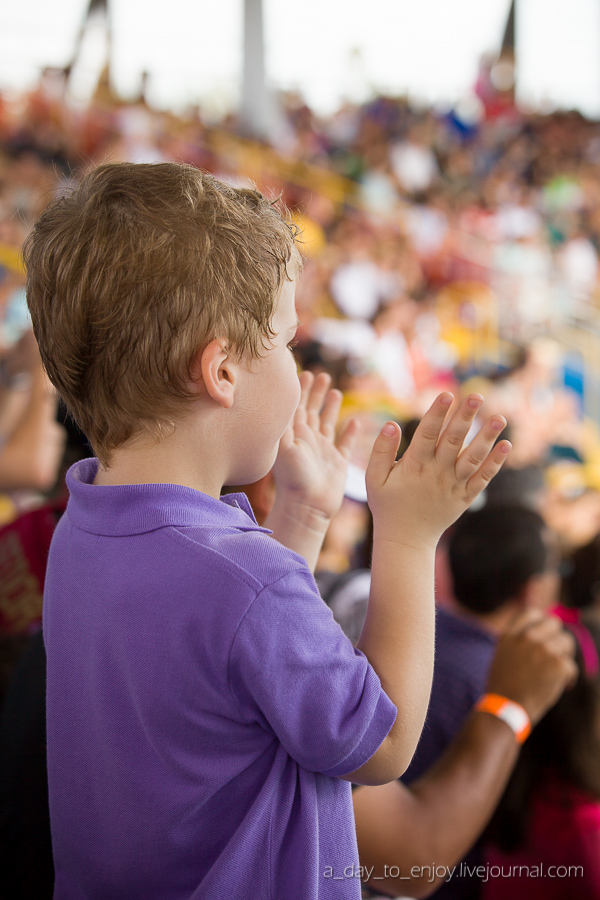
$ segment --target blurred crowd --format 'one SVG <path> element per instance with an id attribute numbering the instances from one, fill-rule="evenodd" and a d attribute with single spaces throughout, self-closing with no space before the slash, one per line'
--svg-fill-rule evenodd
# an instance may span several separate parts
<path id="1" fill-rule="evenodd" d="M 320 590 L 353 641 L 360 634 L 369 590 L 370 522 L 363 475 L 375 435 L 386 418 L 401 422 L 405 449 L 423 412 L 440 389 L 451 389 L 458 400 L 472 389 L 485 395 L 480 421 L 495 413 L 505 415 L 513 448 L 507 467 L 486 492 L 485 503 L 529 510 L 533 542 L 543 519 L 555 562 L 535 564 L 519 588 L 551 569 L 541 606 L 563 604 L 584 612 L 592 635 L 600 604 L 600 286 L 600 125 L 575 113 L 525 114 L 494 89 L 484 68 L 471 98 L 447 111 L 417 108 L 403 98 L 377 97 L 362 105 L 346 103 L 330 117 L 318 117 L 296 93 L 281 95 L 271 142 L 254 140 L 234 115 L 216 124 L 205 120 L 196 108 L 181 116 L 151 109 L 142 98 L 126 103 L 114 97 L 106 81 L 84 108 L 66 101 L 64 74 L 47 71 L 30 95 L 0 96 L 0 527 L 0 633 L 0 696 L 27 634 L 39 626 L 45 557 L 54 525 L 64 506 L 64 472 L 75 459 L 91 453 L 85 439 L 65 414 L 44 374 L 29 324 L 19 248 L 45 204 L 91 167 L 105 161 L 156 162 L 173 159 L 199 166 L 236 185 L 251 183 L 284 202 L 301 231 L 306 260 L 296 295 L 300 326 L 296 351 L 299 367 L 328 372 L 344 396 L 343 415 L 359 417 L 362 426 L 343 505 L 327 536 L 317 573 Z M 458 609 L 448 557 L 449 535 L 437 557 L 437 597 L 449 610 Z M 247 490 L 259 519 L 269 509 L 273 488 L 268 478 Z M 582 763 L 583 776 L 571 779 L 576 788 L 587 787 L 600 804 L 600 776 Z M 501 535 L 496 535 L 488 564 L 501 557 Z M 570 724 L 587 741 L 587 718 Z M 507 528 L 507 537 L 527 527 L 519 521 Z M 509 588 L 501 603 L 518 602 Z"/>
<path id="2" fill-rule="evenodd" d="M 496 93 L 483 71 L 472 98 L 446 111 L 416 108 L 403 98 L 377 97 L 362 105 L 347 103 L 329 117 L 318 117 L 296 93 L 282 95 L 271 142 L 254 140 L 234 115 L 217 124 L 205 121 L 197 108 L 179 116 L 151 109 L 143 99 L 122 103 L 102 83 L 88 107 L 66 103 L 63 76 L 48 71 L 30 95 L 0 97 L 0 523 L 9 529 L 22 515 L 50 502 L 60 511 L 65 468 L 90 448 L 59 405 L 43 371 L 29 328 L 19 247 L 45 204 L 92 166 L 105 161 L 182 161 L 197 165 L 236 185 L 251 183 L 284 202 L 302 233 L 306 260 L 296 297 L 301 324 L 296 351 L 299 367 L 328 372 L 344 395 L 344 415 L 358 416 L 362 426 L 343 505 L 328 534 L 318 569 L 322 595 L 338 608 L 352 638 L 359 633 L 368 585 L 370 517 L 365 503 L 364 470 L 375 435 L 388 417 L 402 423 L 405 447 L 419 419 L 439 390 L 452 389 L 457 399 L 474 389 L 486 396 L 480 421 L 497 412 L 506 416 L 513 449 L 506 471 L 487 499 L 534 509 L 557 536 L 565 604 L 593 611 L 600 605 L 600 298 L 600 125 L 574 113 L 536 114 L 520 112 L 506 96 Z M 0 600 L 0 625 L 13 635 L 40 621 L 41 586 L 29 617 L 15 611 L 16 594 L 7 588 Z M 455 599 L 443 545 L 438 560 L 438 599 L 451 607 Z M 0 538 L 0 558 L 10 585 L 16 557 Z M 262 484 L 249 491 L 258 514 L 270 486 Z"/>
<path id="3" fill-rule="evenodd" d="M 508 95 L 496 92 L 484 67 L 472 98 L 449 110 L 419 109 L 403 98 L 376 97 L 361 106 L 347 103 L 329 117 L 318 117 L 296 93 L 282 94 L 271 142 L 253 140 L 233 114 L 217 124 L 206 122 L 196 108 L 180 116 L 151 109 L 142 98 L 128 103 L 115 99 L 105 78 L 86 107 L 66 101 L 64 73 L 46 71 L 31 94 L 0 97 L 0 333 L 2 402 L 0 412 L 0 521 L 9 521 L 47 491 L 59 490 L 66 463 L 87 450 L 85 441 L 59 409 L 57 425 L 53 394 L 28 343 L 28 322 L 19 247 L 45 203 L 96 163 L 111 160 L 148 162 L 172 159 L 198 165 L 235 184 L 252 183 L 285 203 L 302 232 L 306 262 L 296 296 L 301 325 L 296 353 L 300 367 L 328 371 L 344 395 L 344 412 L 360 417 L 362 426 L 349 495 L 365 500 L 361 475 L 380 422 L 394 416 L 410 431 L 439 389 L 482 391 L 486 399 L 481 418 L 494 411 L 508 417 L 512 468 L 537 467 L 544 482 L 548 517 L 568 553 L 591 540 L 600 529 L 600 330 L 598 326 L 600 227 L 600 125 L 575 113 L 529 114 L 518 111 Z M 354 511 L 331 534 L 325 562 L 336 571 L 348 569 L 360 531 Z M 38 424 L 35 441 L 28 434 L 32 419 Z"/>
<path id="4" fill-rule="evenodd" d="M 345 396 L 344 413 L 359 416 L 362 427 L 349 494 L 364 500 L 361 472 L 382 419 L 394 417 L 410 431 L 438 390 L 480 390 L 487 399 L 480 418 L 497 411 L 508 417 L 512 468 L 538 467 L 545 485 L 549 517 L 567 552 L 590 541 L 600 528 L 600 330 L 598 326 L 600 227 L 600 125 L 573 113 L 526 114 L 516 109 L 509 95 L 496 92 L 484 66 L 472 97 L 447 111 L 416 108 L 403 98 L 377 97 L 360 106 L 346 103 L 330 117 L 318 117 L 296 93 L 282 94 L 271 142 L 252 140 L 233 114 L 217 124 L 206 122 L 196 108 L 180 116 L 151 109 L 142 98 L 128 103 L 115 98 L 105 77 L 88 106 L 67 102 L 64 73 L 46 71 L 31 94 L 0 97 L 0 304 L 2 308 L 0 386 L 5 395 L 0 412 L 0 492 L 0 521 L 8 521 L 60 484 L 65 465 L 88 447 L 60 409 L 55 422 L 55 400 L 28 342 L 20 245 L 43 206 L 93 165 L 103 161 L 186 161 L 235 184 L 252 183 L 285 203 L 302 232 L 306 262 L 296 296 L 301 325 L 296 353 L 300 367 L 328 371 Z M 326 564 L 341 572 L 349 566 L 357 540 L 357 516 L 351 511 L 346 522 L 331 531 Z M 19 441 L 19 430 L 32 403 L 38 425 L 37 440 Z M 18 459 L 18 472 L 11 471 L 10 460 Z"/>

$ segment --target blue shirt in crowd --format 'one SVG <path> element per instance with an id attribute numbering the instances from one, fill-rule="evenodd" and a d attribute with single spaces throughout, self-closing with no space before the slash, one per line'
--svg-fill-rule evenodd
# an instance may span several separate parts
<path id="1" fill-rule="evenodd" d="M 436 613 L 436 638 L 434 676 L 430 701 L 425 726 L 411 763 L 402 780 L 409 783 L 422 776 L 440 757 L 460 730 L 470 714 L 475 703 L 485 691 L 488 675 L 495 649 L 496 638 L 473 620 L 449 612 L 442 607 L 438 607 Z M 472 900 L 479 895 L 481 884 L 477 877 L 462 878 L 455 876 L 431 895 L 437 900 Z M 472 871 L 481 861 L 480 850 L 478 844 L 464 860 Z"/>

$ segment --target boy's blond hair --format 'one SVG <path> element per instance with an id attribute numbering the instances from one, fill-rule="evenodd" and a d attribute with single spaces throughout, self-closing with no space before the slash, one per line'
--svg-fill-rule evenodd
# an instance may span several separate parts
<path id="1" fill-rule="evenodd" d="M 258 191 L 231 187 L 190 165 L 162 164 L 104 164 L 87 175 L 73 192 L 53 202 L 42 214 L 24 245 L 28 303 L 45 370 L 102 463 L 108 465 L 112 451 L 143 430 L 160 437 L 178 411 L 183 412 L 192 397 L 190 368 L 198 350 L 216 337 L 224 337 L 233 353 L 258 356 L 272 332 L 271 322 L 279 290 L 285 278 L 293 278 L 301 264 L 294 229 Z"/>

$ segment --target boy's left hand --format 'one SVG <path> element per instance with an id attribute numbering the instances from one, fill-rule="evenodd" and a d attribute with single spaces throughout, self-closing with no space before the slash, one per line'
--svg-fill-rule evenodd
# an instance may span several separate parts
<path id="1" fill-rule="evenodd" d="M 357 421 L 350 418 L 336 439 L 336 430 L 342 399 L 341 391 L 329 389 L 331 377 L 323 372 L 316 376 L 309 372 L 303 372 L 300 377 L 301 398 L 293 420 L 281 439 L 277 458 L 273 469 L 277 495 L 276 504 L 283 501 L 288 508 L 292 507 L 295 515 L 310 517 L 312 526 L 321 519 L 325 529 L 330 519 L 339 509 L 343 499 L 348 463 L 359 427 Z"/>

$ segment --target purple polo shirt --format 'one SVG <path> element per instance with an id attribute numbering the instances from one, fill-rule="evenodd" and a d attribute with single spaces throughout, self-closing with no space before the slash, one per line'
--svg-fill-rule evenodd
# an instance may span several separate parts
<path id="1" fill-rule="evenodd" d="M 358 769 L 377 749 L 395 721 L 396 711 L 365 657 L 351 646 L 320 597 L 305 561 L 273 540 L 255 521 L 244 494 L 215 499 L 187 487 L 164 484 L 95 486 L 96 459 L 75 464 L 66 476 L 71 498 L 52 541 L 45 588 L 44 632 L 47 654 L 47 724 L 49 795 L 56 877 L 55 900 L 289 900 L 359 898 L 360 890 L 350 784 L 336 777 Z"/>

